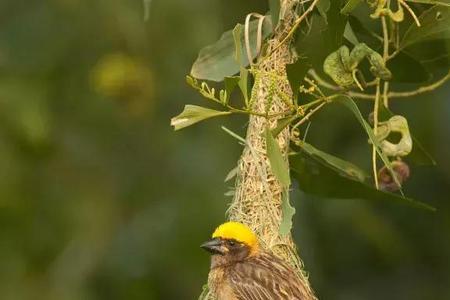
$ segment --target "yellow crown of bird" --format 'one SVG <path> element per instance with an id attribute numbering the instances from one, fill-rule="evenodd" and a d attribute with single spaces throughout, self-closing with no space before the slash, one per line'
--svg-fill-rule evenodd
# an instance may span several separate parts
<path id="1" fill-rule="evenodd" d="M 245 244 L 252 249 L 256 249 L 258 246 L 258 241 L 257 237 L 249 227 L 241 223 L 237 222 L 227 222 L 217 227 L 213 234 L 212 233 L 212 238 L 233 239 L 237 241 Z"/>

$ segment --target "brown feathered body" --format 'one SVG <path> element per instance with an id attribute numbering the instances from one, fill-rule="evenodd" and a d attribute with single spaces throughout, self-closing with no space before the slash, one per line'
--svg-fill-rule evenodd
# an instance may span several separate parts
<path id="1" fill-rule="evenodd" d="M 209 275 L 209 285 L 218 300 L 279 300 L 277 299 L 299 300 L 310 299 L 307 288 L 303 284 L 293 269 L 280 259 L 271 254 L 263 252 L 251 253 L 245 247 L 238 253 L 234 253 L 234 256 L 217 254 L 212 256 L 211 267 Z"/>

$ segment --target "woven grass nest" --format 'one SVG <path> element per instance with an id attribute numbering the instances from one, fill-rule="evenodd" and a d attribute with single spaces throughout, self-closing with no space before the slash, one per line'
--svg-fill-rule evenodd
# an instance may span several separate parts
<path id="1" fill-rule="evenodd" d="M 237 166 L 237 171 L 234 196 L 227 213 L 229 219 L 246 224 L 258 235 L 261 246 L 266 250 L 273 253 L 291 265 L 296 271 L 310 295 L 309 299 L 317 299 L 310 287 L 307 276 L 303 269 L 303 264 L 299 256 L 291 234 L 281 235 L 279 230 L 282 217 L 282 206 L 283 197 L 289 197 L 289 191 L 279 183 L 272 172 L 266 150 L 266 145 L 264 134 L 267 128 L 275 128 L 278 120 L 252 115 L 249 120 L 246 137 L 246 144 Z M 295 17 L 293 13 L 291 18 L 285 17 L 282 32 L 275 32 L 275 37 L 268 42 L 266 52 L 270 54 L 260 59 L 251 69 L 255 79 L 251 95 L 250 103 L 252 111 L 264 114 L 274 114 L 285 111 L 289 108 L 293 95 L 286 74 L 286 64 L 292 63 L 294 59 L 291 54 L 288 43 L 280 44 L 280 37 L 290 29 Z M 288 127 L 275 137 L 286 161 L 289 147 L 290 132 Z M 200 299 L 213 300 L 216 298 L 206 288 Z"/>

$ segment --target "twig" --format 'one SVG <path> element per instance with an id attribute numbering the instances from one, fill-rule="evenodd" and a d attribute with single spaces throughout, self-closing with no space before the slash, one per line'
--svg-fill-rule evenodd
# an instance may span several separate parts
<path id="1" fill-rule="evenodd" d="M 347 95 L 351 97 L 351 98 L 362 99 L 369 100 L 373 100 L 375 99 L 375 95 L 371 94 L 360 93 L 358 92 L 349 91 L 348 93 L 347 91 Z"/>
<path id="2" fill-rule="evenodd" d="M 229 106 L 225 106 L 230 110 L 231 113 L 235 113 L 251 115 L 262 117 L 269 119 L 282 116 L 288 115 L 294 112 L 294 110 L 290 110 L 277 113 L 269 114 L 255 112 L 253 111 L 240 109 Z"/>
<path id="3" fill-rule="evenodd" d="M 450 80 L 450 69 L 448 73 L 448 74 L 439 80 L 429 85 L 425 86 L 423 86 L 415 90 L 403 92 L 390 92 L 386 95 L 390 98 L 406 98 L 419 95 L 424 93 L 433 91 L 441 86 L 449 80 Z M 346 93 L 351 97 L 362 99 L 373 100 L 374 100 L 376 96 L 367 94 L 349 91 L 351 92 Z"/>
<path id="4" fill-rule="evenodd" d="M 248 144 L 246 140 L 242 137 L 232 131 L 226 127 L 225 126 L 221 126 L 222 131 L 223 130 L 231 136 L 238 140 L 239 141 L 243 144 L 248 146 Z"/>
<path id="5" fill-rule="evenodd" d="M 308 83 L 318 91 L 320 95 L 320 97 L 326 97 L 326 96 L 322 91 L 318 85 L 312 80 L 311 80 L 308 78 L 306 76 L 304 80 Z"/>
<path id="6" fill-rule="evenodd" d="M 397 56 L 401 51 L 401 49 L 397 49 L 395 50 L 388 56 L 387 60 L 390 60 Z"/>
<path id="7" fill-rule="evenodd" d="M 321 86 L 331 90 L 337 91 L 341 91 L 344 90 L 340 87 L 330 83 L 320 77 L 314 69 L 310 69 L 308 72 L 308 74 L 312 76 L 318 83 Z"/>
<path id="8" fill-rule="evenodd" d="M 384 64 L 386 64 L 388 59 L 389 59 L 389 33 L 386 20 L 386 17 L 383 16 L 381 19 L 382 24 L 383 36 L 383 58 Z M 385 80 L 383 90 L 383 102 L 385 107 L 389 107 L 389 99 L 388 95 L 389 89 L 389 82 Z"/>
<path id="9" fill-rule="evenodd" d="M 435 90 L 441 86 L 449 80 L 450 80 L 450 69 L 447 74 L 439 80 L 429 85 L 423 86 L 415 90 L 403 92 L 397 92 L 393 91 L 386 94 L 388 98 L 406 98 L 418 95 Z M 308 73 L 310 75 L 316 80 L 319 85 L 328 89 L 338 91 L 343 91 L 343 89 L 339 87 L 328 82 L 320 77 L 315 71 L 311 69 Z M 347 95 L 353 98 L 372 100 L 375 100 L 375 95 L 351 91 L 347 91 Z M 372 81 L 370 84 L 372 85 Z"/>
<path id="10" fill-rule="evenodd" d="M 408 4 L 403 0 L 398 0 L 399 3 L 406 8 L 413 18 L 416 23 L 418 27 L 421 27 L 421 24 L 418 18 L 414 12 Z"/>
<path id="11" fill-rule="evenodd" d="M 377 82 L 377 80 L 375 79 L 365 84 L 365 88 L 366 87 L 376 86 Z"/>
<path id="12" fill-rule="evenodd" d="M 377 135 L 378 129 L 378 112 L 379 108 L 380 92 L 380 81 L 378 78 L 378 82 L 376 88 L 376 92 L 375 97 L 373 114 L 374 116 L 374 127 L 373 131 L 376 138 Z M 372 165 L 375 184 L 376 189 L 379 189 L 378 175 L 377 172 L 377 151 L 375 143 L 373 143 L 372 148 Z"/>
<path id="13" fill-rule="evenodd" d="M 384 15 L 381 19 L 383 34 L 383 59 L 385 62 L 389 55 L 389 37 L 387 25 L 386 18 Z"/>
<path id="14" fill-rule="evenodd" d="M 404 97 L 409 97 L 413 96 L 432 91 L 441 86 L 447 81 L 450 79 L 450 69 L 447 75 L 446 75 L 441 79 L 432 84 L 427 86 L 423 86 L 415 90 L 406 92 L 391 92 L 389 93 L 389 97 L 397 98 Z"/>
<path id="15" fill-rule="evenodd" d="M 322 102 L 322 103 L 313 109 L 307 114 L 297 123 L 291 128 L 294 129 L 295 129 L 304 123 L 309 120 L 310 117 L 324 106 L 328 102 Z"/>
<path id="16" fill-rule="evenodd" d="M 389 106 L 389 92 L 388 94 L 389 88 L 389 82 L 387 81 L 384 82 L 383 93 L 383 103 L 386 108 L 390 107 Z"/>
<path id="17" fill-rule="evenodd" d="M 373 132 L 376 139 L 377 136 L 379 119 L 378 121 L 381 89 L 381 80 L 379 77 L 376 82 L 376 89 L 374 105 L 373 112 Z M 385 64 L 387 60 L 389 55 L 389 34 L 385 15 L 381 17 L 381 20 L 383 36 L 383 60 Z M 372 150 L 372 163 L 373 173 L 375 184 L 376 189 L 379 189 L 378 171 L 377 164 L 377 147 L 373 141 Z M 387 81 L 384 83 L 383 94 L 385 105 L 388 101 L 388 92 L 389 84 Z"/>

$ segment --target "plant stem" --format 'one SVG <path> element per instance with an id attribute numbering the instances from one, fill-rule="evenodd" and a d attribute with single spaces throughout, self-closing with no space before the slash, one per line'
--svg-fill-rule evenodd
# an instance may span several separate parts
<path id="1" fill-rule="evenodd" d="M 308 121 L 310 117 L 324 106 L 328 102 L 322 102 L 322 103 L 313 109 L 308 112 L 310 113 L 307 114 L 298 122 L 292 127 L 293 131 L 295 129 L 306 122 L 307 121 Z"/>
<path id="2" fill-rule="evenodd" d="M 380 81 L 378 78 L 378 82 L 376 87 L 376 91 L 374 105 L 373 113 L 374 121 L 374 127 L 373 131 L 376 138 L 378 131 L 378 113 L 379 109 L 380 89 Z M 377 155 L 376 146 L 377 145 L 373 144 L 372 151 L 372 165 L 375 184 L 376 189 L 379 189 L 378 175 L 377 172 Z"/>
<path id="3" fill-rule="evenodd" d="M 293 110 L 289 110 L 281 112 L 271 114 L 267 115 L 264 113 L 260 113 L 248 110 L 246 110 L 235 108 L 231 106 L 227 105 L 226 107 L 231 111 L 229 112 L 235 113 L 251 115 L 268 118 L 269 119 L 282 116 L 288 115 L 293 113 L 295 111 Z"/>
<path id="4" fill-rule="evenodd" d="M 373 131 L 376 139 L 377 138 L 378 128 L 378 124 L 379 122 L 378 117 L 380 100 L 381 86 L 381 81 L 378 77 L 376 84 L 376 91 L 373 112 L 373 120 L 374 118 Z M 386 17 L 382 15 L 381 19 L 383 35 L 383 60 L 385 64 L 389 56 L 389 35 Z M 375 184 L 376 189 L 379 189 L 379 185 L 377 169 L 377 151 L 375 143 L 373 143 L 372 148 L 372 162 L 373 172 Z M 384 83 L 383 92 L 384 105 L 387 107 L 388 105 L 388 94 L 389 84 L 386 80 Z"/>
<path id="5" fill-rule="evenodd" d="M 386 17 L 383 16 L 381 19 L 383 31 L 383 60 L 386 65 L 388 58 L 389 60 L 389 33 L 387 25 Z M 383 90 L 383 101 L 385 108 L 389 107 L 389 99 L 388 95 L 389 89 L 389 82 L 385 80 Z"/>
<path id="6" fill-rule="evenodd" d="M 395 98 L 407 98 L 425 93 L 430 92 L 438 88 L 450 80 L 450 69 L 447 74 L 437 81 L 429 85 L 423 86 L 411 91 L 400 92 L 390 91 L 387 95 L 390 99 Z M 341 91 L 345 91 L 341 88 L 328 82 L 322 78 L 312 69 L 309 73 L 317 82 L 321 86 L 325 88 L 330 90 Z M 351 91 L 347 91 L 347 95 L 353 98 L 373 100 L 375 99 L 375 95 Z M 370 85 L 373 85 L 371 81 Z"/>

